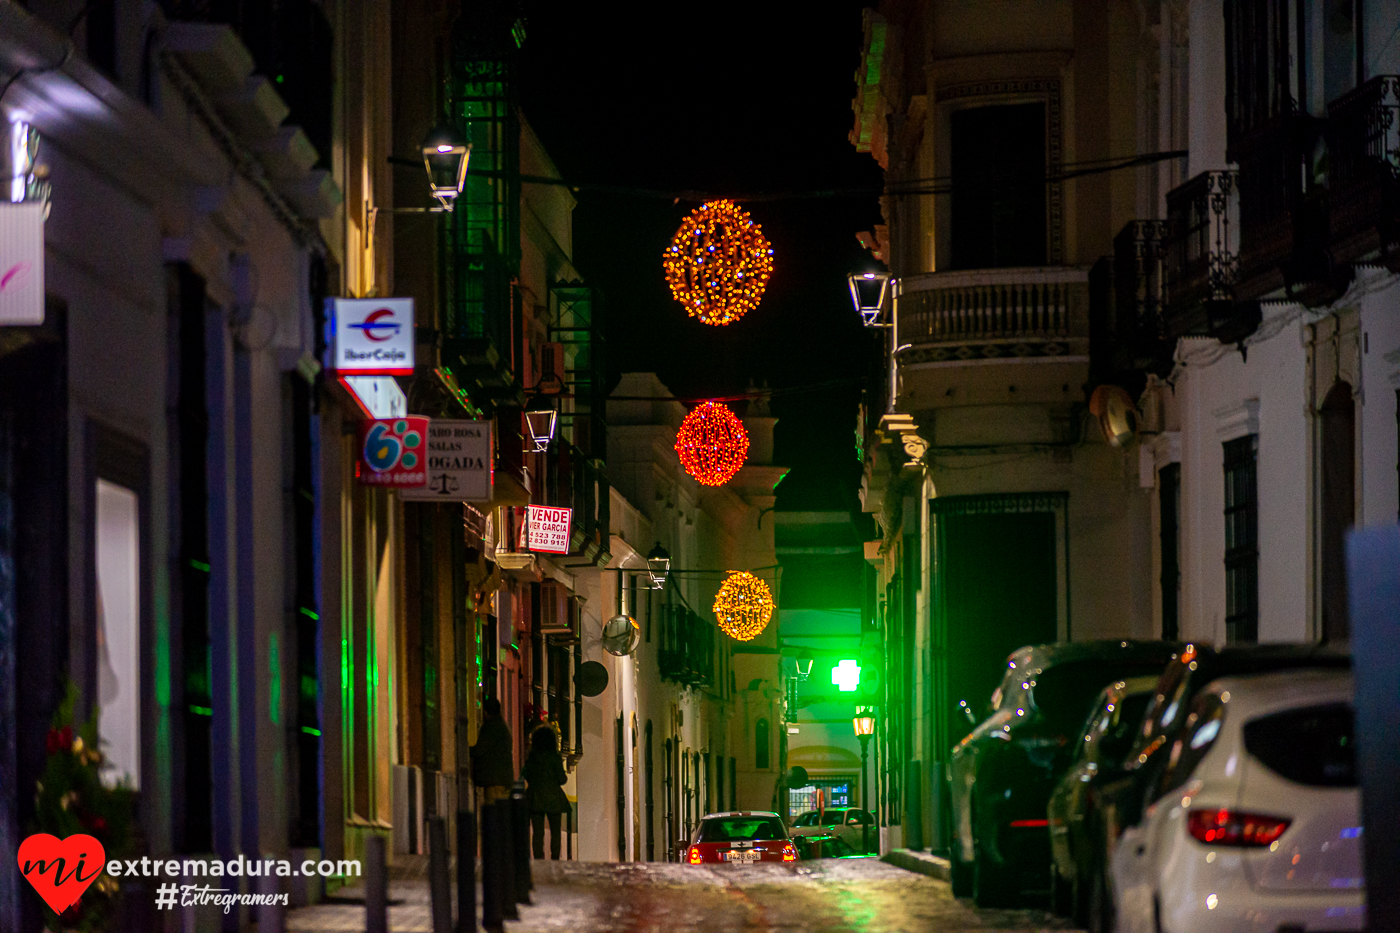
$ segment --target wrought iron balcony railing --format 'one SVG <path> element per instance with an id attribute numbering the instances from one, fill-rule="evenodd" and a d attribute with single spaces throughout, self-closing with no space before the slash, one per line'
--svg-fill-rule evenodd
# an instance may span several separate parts
<path id="1" fill-rule="evenodd" d="M 1211 336 L 1230 344 L 1244 339 L 1257 327 L 1259 314 L 1257 302 L 1238 302 L 1235 288 L 1239 274 L 1240 200 L 1239 174 L 1233 171 L 1206 171 L 1167 193 L 1167 217 L 1164 246 L 1165 264 L 1163 334 L 1170 342 L 1181 336 Z"/>
<path id="2" fill-rule="evenodd" d="M 1028 267 L 924 274 L 903 279 L 900 286 L 899 341 L 910 346 L 900 354 L 901 363 L 939 362 L 978 359 L 1049 357 L 1088 353 L 1088 272 L 1075 267 Z"/>
<path id="3" fill-rule="evenodd" d="M 1328 155 L 1329 223 L 1333 256 L 1340 261 L 1378 259 L 1400 270 L 1400 75 L 1379 75 L 1328 105 L 1327 147 Z"/>
<path id="4" fill-rule="evenodd" d="M 1104 258 L 1090 271 L 1091 333 L 1091 380 L 1096 383 L 1109 382 L 1127 387 L 1144 382 L 1146 373 L 1166 374 L 1171 369 L 1173 342 L 1167 339 L 1164 317 L 1166 298 L 1167 221 L 1135 220 L 1127 223 L 1114 239 L 1114 256 Z"/>
<path id="5" fill-rule="evenodd" d="M 658 655 L 659 671 L 663 679 L 690 686 L 704 686 L 713 683 L 715 643 L 715 629 L 693 611 L 677 605 L 663 606 L 660 614 L 661 640 Z"/>

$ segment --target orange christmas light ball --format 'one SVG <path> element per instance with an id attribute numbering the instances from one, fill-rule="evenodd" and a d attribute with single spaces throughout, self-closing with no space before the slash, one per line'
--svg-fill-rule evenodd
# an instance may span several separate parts
<path id="1" fill-rule="evenodd" d="M 705 202 L 686 218 L 663 255 L 665 277 L 674 297 L 691 316 L 711 325 L 722 326 L 736 321 L 759 304 L 773 270 L 773 251 L 760 228 L 741 207 L 729 200 Z"/>
<path id="2" fill-rule="evenodd" d="M 740 419 L 724 404 L 707 401 L 693 409 L 684 420 L 677 434 L 675 449 L 686 472 L 705 485 L 720 486 L 733 477 L 744 465 L 749 445 L 749 438 Z"/>
<path id="3" fill-rule="evenodd" d="M 737 571 L 730 574 L 720 587 L 712 607 L 721 630 L 738 641 L 750 641 L 762 633 L 771 618 L 775 608 L 775 602 L 766 583 L 749 572 Z"/>

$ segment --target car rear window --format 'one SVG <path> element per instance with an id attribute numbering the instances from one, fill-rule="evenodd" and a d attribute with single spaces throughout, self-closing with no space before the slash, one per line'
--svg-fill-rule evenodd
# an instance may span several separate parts
<path id="1" fill-rule="evenodd" d="M 724 817 L 704 820 L 702 824 L 698 842 L 727 842 L 747 840 L 774 840 L 786 838 L 781 820 L 775 817 Z"/>
<path id="2" fill-rule="evenodd" d="M 1122 679 L 1150 674 L 1160 674 L 1165 662 L 1158 660 L 1143 660 L 1135 661 L 1116 659 L 1109 661 L 1097 660 L 1072 662 L 1056 665 L 1035 675 L 1033 681 L 1028 681 L 1032 701 L 1048 722 L 1069 734 L 1080 728 L 1103 688 L 1108 684 Z"/>
<path id="3" fill-rule="evenodd" d="M 1275 773 L 1298 784 L 1323 787 L 1357 787 L 1353 710 L 1349 704 L 1339 703 L 1284 711 L 1247 722 L 1244 727 L 1244 743 L 1248 752 Z"/>

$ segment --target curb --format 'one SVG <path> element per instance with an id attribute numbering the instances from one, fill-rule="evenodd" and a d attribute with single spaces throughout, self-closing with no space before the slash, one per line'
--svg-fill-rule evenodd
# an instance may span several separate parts
<path id="1" fill-rule="evenodd" d="M 900 868 L 941 880 L 946 882 L 950 880 L 950 864 L 948 860 L 928 853 L 901 848 L 892 850 L 881 857 L 882 861 Z"/>

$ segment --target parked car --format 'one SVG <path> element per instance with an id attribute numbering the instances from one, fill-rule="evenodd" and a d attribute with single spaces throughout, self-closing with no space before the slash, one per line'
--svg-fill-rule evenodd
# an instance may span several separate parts
<path id="1" fill-rule="evenodd" d="M 802 848 L 805 840 L 832 837 L 840 841 L 839 849 L 824 845 L 821 852 L 825 857 L 864 852 L 868 833 L 869 845 L 872 849 L 878 847 L 878 830 L 873 817 L 868 811 L 859 808 L 829 807 L 821 811 L 813 810 L 804 811 L 794 820 L 790 835 Z"/>
<path id="2" fill-rule="evenodd" d="M 701 819 L 686 850 L 686 861 L 692 865 L 715 863 L 743 864 L 761 862 L 795 862 L 798 857 L 796 847 L 790 840 L 782 818 L 776 813 L 765 811 L 735 811 L 709 814 Z"/>
<path id="3" fill-rule="evenodd" d="M 1046 890 L 1050 860 L 1047 806 L 1051 792 L 1071 758 L 1070 740 L 1079 731 L 1100 691 L 1108 684 L 1129 677 L 1158 673 L 1183 647 L 1164 641 L 1112 641 L 1027 646 L 1010 655 L 1003 680 L 992 695 L 990 716 L 952 749 L 949 772 L 953 831 L 951 851 L 952 880 L 955 896 L 971 895 L 979 906 L 1006 906 L 1027 890 Z"/>
<path id="4" fill-rule="evenodd" d="M 1351 675 L 1343 671 L 1312 670 L 1219 679 L 1196 696 L 1159 772 L 1141 824 L 1125 832 L 1112 863 L 1119 933 L 1273 933 L 1281 929 L 1343 931 L 1362 930 L 1366 921 L 1359 796 L 1354 749 Z"/>
<path id="5" fill-rule="evenodd" d="M 1056 912 L 1085 923 L 1093 849 L 1092 829 L 1099 817 L 1099 792 L 1104 785 L 1120 778 L 1122 765 L 1159 678 L 1148 676 L 1114 682 L 1103 690 L 1074 744 L 1075 757 L 1050 797 L 1048 813 L 1052 859 L 1050 868 L 1052 904 Z"/>
<path id="6" fill-rule="evenodd" d="M 1149 790 L 1159 778 L 1174 741 L 1186 721 L 1192 701 L 1210 682 L 1224 676 L 1241 676 L 1311 668 L 1349 670 L 1350 658 L 1345 652 L 1323 646 L 1275 644 L 1217 649 L 1189 644 L 1161 675 L 1124 765 L 1123 777 L 1105 784 L 1100 792 L 1100 818 L 1091 828 L 1093 845 L 1086 928 L 1092 933 L 1110 933 L 1114 928 L 1115 892 L 1109 870 L 1123 831 L 1140 823 Z"/>

